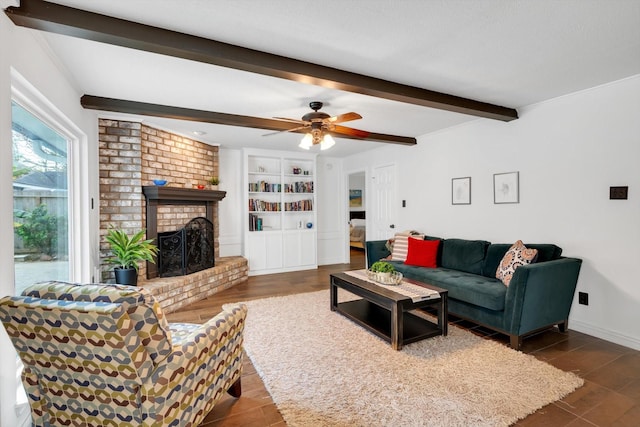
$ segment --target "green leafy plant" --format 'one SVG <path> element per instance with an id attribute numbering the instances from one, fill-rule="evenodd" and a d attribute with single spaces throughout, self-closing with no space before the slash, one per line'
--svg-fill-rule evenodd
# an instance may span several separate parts
<path id="1" fill-rule="evenodd" d="M 138 269 L 138 262 L 143 261 L 147 261 L 155 263 L 153 256 L 157 254 L 158 248 L 152 243 L 154 239 L 144 240 L 145 230 L 141 230 L 132 236 L 128 236 L 123 230 L 110 228 L 104 239 L 110 244 L 113 255 L 105 260 L 108 263 L 123 269 L 132 268 Z"/>
<path id="2" fill-rule="evenodd" d="M 218 185 L 220 183 L 220 179 L 216 176 L 213 176 L 208 179 L 208 183 L 212 185 Z"/>
<path id="3" fill-rule="evenodd" d="M 385 261 L 377 261 L 372 264 L 369 271 L 383 273 L 387 273 L 394 272 L 395 270 L 394 266 L 390 263 Z"/>
<path id="4" fill-rule="evenodd" d="M 46 204 L 42 204 L 30 211 L 14 211 L 14 215 L 23 222 L 15 221 L 14 224 L 16 234 L 22 238 L 25 247 L 35 249 L 42 253 L 52 256 L 56 254 L 58 247 L 58 235 L 66 235 L 66 221 L 63 217 L 59 217 L 49 214 Z"/>

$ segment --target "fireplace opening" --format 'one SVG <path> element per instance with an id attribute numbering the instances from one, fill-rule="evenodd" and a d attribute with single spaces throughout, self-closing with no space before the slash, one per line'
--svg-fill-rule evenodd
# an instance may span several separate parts
<path id="1" fill-rule="evenodd" d="M 158 233 L 158 254 L 157 259 L 158 273 L 159 277 L 170 277 L 188 275 L 206 269 L 214 267 L 214 230 L 213 223 L 204 217 L 198 217 L 191 220 L 181 229 L 174 231 Z"/>

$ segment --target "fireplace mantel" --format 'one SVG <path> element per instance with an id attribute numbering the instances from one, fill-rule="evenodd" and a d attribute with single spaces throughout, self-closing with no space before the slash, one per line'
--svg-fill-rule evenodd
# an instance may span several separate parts
<path id="1" fill-rule="evenodd" d="M 217 202 L 222 200 L 226 195 L 226 191 L 192 189 L 187 188 L 156 186 L 143 186 L 142 191 L 146 200 L 146 239 L 157 239 L 157 209 L 159 205 L 202 205 L 206 206 L 206 218 L 214 224 L 214 210 Z M 149 279 L 157 277 L 157 267 L 154 263 L 147 262 L 147 278 Z"/>
<path id="2" fill-rule="evenodd" d="M 171 202 L 198 202 L 201 204 L 209 201 L 213 202 L 222 200 L 226 195 L 226 191 L 208 190 L 203 190 L 186 188 L 157 186 L 143 186 L 142 189 L 144 195 L 147 200 L 156 200 L 160 201 L 164 204 L 168 204 Z"/>

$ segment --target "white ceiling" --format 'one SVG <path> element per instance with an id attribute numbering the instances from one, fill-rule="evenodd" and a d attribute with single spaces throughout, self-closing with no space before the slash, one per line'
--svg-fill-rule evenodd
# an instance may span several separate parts
<path id="1" fill-rule="evenodd" d="M 61 0 L 56 3 L 147 24 L 379 78 L 513 108 L 515 109 L 640 73 L 640 0 L 390 0 L 245 0 L 223 1 L 187 0 Z M 472 120 L 489 120 L 295 82 L 58 35 L 43 33 L 48 44 L 72 77 L 80 93 L 115 98 L 267 118 L 276 117 L 299 118 L 309 110 L 308 103 L 313 100 L 325 101 L 324 111 L 332 115 L 355 111 L 364 118 L 345 125 L 369 131 L 417 137 Z M 242 146 L 294 150 L 302 135 L 283 133 L 265 138 L 261 130 L 143 117 L 146 123 L 188 135 L 197 129 L 207 134 L 193 138 L 227 147 Z M 322 154 L 344 156 L 383 145 L 379 143 L 338 139 L 335 147 Z"/>

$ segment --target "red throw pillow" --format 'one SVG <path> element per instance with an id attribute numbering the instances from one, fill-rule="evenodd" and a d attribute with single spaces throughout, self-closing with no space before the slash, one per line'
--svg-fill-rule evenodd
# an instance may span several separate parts
<path id="1" fill-rule="evenodd" d="M 440 244 L 440 240 L 428 240 L 408 239 L 408 252 L 405 264 L 409 265 L 433 268 L 437 267 L 436 261 L 438 249 Z"/>

